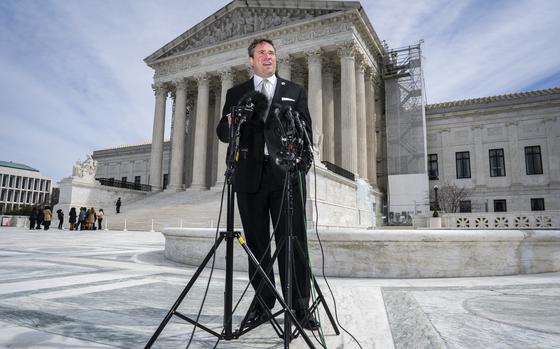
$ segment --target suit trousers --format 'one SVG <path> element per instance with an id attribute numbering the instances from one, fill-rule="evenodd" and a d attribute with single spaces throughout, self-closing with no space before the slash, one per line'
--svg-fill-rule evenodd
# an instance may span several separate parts
<path id="1" fill-rule="evenodd" d="M 278 223 L 275 234 L 275 241 L 277 248 L 284 242 L 288 234 L 287 228 L 287 214 L 288 200 L 287 189 L 283 200 L 284 183 L 279 182 L 272 174 L 272 166 L 278 166 L 265 161 L 259 190 L 255 193 L 237 193 L 238 206 L 248 247 L 261 263 L 261 267 L 265 270 L 271 263 L 271 252 L 269 245 L 271 241 L 270 232 L 270 219 L 271 217 L 273 226 Z M 292 220 L 293 234 L 303 251 L 303 257 L 295 245 L 293 246 L 292 291 L 292 308 L 296 310 L 308 309 L 310 290 L 307 241 L 304 217 L 305 203 L 305 179 L 302 174 L 301 190 L 297 180 L 287 180 L 293 186 L 293 213 Z M 284 298 L 287 296 L 285 282 L 287 248 L 285 243 L 279 253 L 278 258 L 280 277 Z M 275 299 L 274 295 L 269 287 L 265 285 L 261 290 L 260 295 L 270 310 L 274 307 Z M 262 279 L 253 265 L 249 262 L 249 275 L 253 287 L 256 291 Z M 272 268 L 268 275 L 269 279 L 274 283 L 274 273 Z"/>

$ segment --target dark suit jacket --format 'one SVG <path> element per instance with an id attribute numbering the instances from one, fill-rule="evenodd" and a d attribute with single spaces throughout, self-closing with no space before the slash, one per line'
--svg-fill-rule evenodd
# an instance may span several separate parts
<path id="1" fill-rule="evenodd" d="M 274 113 L 275 106 L 291 106 L 294 110 L 299 112 L 301 118 L 305 123 L 309 139 L 312 140 L 312 133 L 311 120 L 307 103 L 307 97 L 303 87 L 290 81 L 278 77 L 274 96 L 265 122 L 257 116 L 242 125 L 239 144 L 239 156 L 233 180 L 234 191 L 252 193 L 259 189 L 262 179 L 262 175 L 265 140 L 272 163 L 272 176 L 274 176 L 274 183 L 278 183 L 279 188 L 282 188 L 285 175 L 285 169 L 275 163 L 276 156 L 282 147 L 280 138 L 281 134 L 281 127 Z M 227 117 L 232 107 L 237 105 L 242 97 L 249 92 L 254 90 L 254 83 L 252 79 L 235 86 L 227 91 L 222 117 L 217 128 L 218 137 L 223 142 L 229 142 L 229 129 Z M 279 117 L 282 122 L 287 122 L 284 113 L 280 113 Z"/>

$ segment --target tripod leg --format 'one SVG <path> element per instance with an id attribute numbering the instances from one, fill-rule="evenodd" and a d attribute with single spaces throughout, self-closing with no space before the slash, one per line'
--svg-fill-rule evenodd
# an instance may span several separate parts
<path id="1" fill-rule="evenodd" d="M 245 240 L 239 234 L 237 237 L 239 242 L 247 254 L 249 258 L 251 263 L 254 265 L 258 272 L 266 283 L 272 290 L 276 298 L 285 310 L 285 316 L 288 315 L 293 323 L 300 332 L 303 338 L 307 344 L 310 348 L 315 349 L 314 344 L 304 330 L 300 323 L 296 319 L 294 314 L 283 299 L 270 280 L 265 272 L 259 264 L 257 259 L 246 245 Z M 287 328 L 283 330 L 287 333 Z"/>
<path id="2" fill-rule="evenodd" d="M 182 302 L 184 298 L 192 287 L 202 272 L 206 265 L 215 253 L 217 248 L 224 239 L 224 235 L 222 233 L 192 277 L 187 285 L 183 290 L 180 295 L 175 302 L 146 345 L 145 349 L 151 348 L 154 343 L 157 339 L 163 330 Z"/>
<path id="3" fill-rule="evenodd" d="M 322 304 L 332 326 L 336 334 L 339 336 L 340 332 L 333 316 L 322 292 L 313 273 L 309 264 L 307 264 L 308 271 L 311 276 L 313 283 L 313 285 L 319 297 L 318 298 L 321 303 Z M 305 254 L 302 247 L 296 239 L 296 249 L 301 255 L 305 257 Z"/>

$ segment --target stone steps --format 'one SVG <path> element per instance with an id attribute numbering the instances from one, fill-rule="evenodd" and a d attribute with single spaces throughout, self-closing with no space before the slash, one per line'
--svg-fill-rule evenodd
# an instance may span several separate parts
<path id="1" fill-rule="evenodd" d="M 208 190 L 204 191 L 188 191 L 173 193 L 166 192 L 156 193 L 136 202 L 129 203 L 123 202 L 120 215 L 113 212 L 106 213 L 106 224 L 110 230 L 124 230 L 126 220 L 126 230 L 151 231 L 153 219 L 153 230 L 158 231 L 168 227 L 188 227 L 213 227 L 217 225 L 220 207 L 221 191 Z M 224 202 L 220 226 L 225 227 L 226 221 L 226 201 L 224 197 Z M 241 226 L 239 216 L 236 209 L 235 226 Z"/>

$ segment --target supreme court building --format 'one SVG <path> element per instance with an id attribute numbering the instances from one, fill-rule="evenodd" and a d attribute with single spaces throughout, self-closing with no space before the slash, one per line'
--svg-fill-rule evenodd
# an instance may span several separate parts
<path id="1" fill-rule="evenodd" d="M 363 199 L 378 221 L 382 215 L 401 222 L 405 216 L 429 213 L 429 203 L 433 198 L 433 184 L 445 178 L 447 183 L 474 188 L 472 210 L 479 210 L 489 192 L 500 200 L 527 195 L 526 199 L 546 199 L 546 209 L 560 210 L 558 171 L 560 89 L 552 89 L 543 92 L 425 106 L 420 45 L 390 51 L 382 43 L 358 1 L 245 1 L 235 0 L 168 43 L 144 60 L 154 71 L 155 108 L 151 143 L 99 150 L 92 155 L 98 162 L 97 177 L 128 180 L 151 185 L 152 192 L 204 190 L 222 187 L 227 145 L 219 142 L 215 134 L 228 88 L 253 76 L 247 61 L 247 47 L 254 38 L 266 37 L 274 41 L 277 51 L 278 75 L 302 85 L 306 88 L 313 125 L 315 160 L 320 165 L 325 193 L 335 196 L 337 185 L 342 183 Z M 528 178 L 524 178 L 527 147 L 529 154 L 539 153 L 540 165 Z M 486 174 L 489 156 L 501 159 L 504 170 Z M 163 140 L 166 117 L 171 119 L 171 140 Z M 532 198 L 527 186 L 538 186 L 539 197 Z M 511 202 L 512 206 L 524 210 L 530 206 Z M 538 131 L 529 131 L 534 123 L 541 125 Z M 172 106 L 172 115 L 165 115 L 168 104 Z M 496 172 L 511 179 L 495 178 Z M 337 200 L 324 195 L 323 201 Z M 525 136 L 530 140 L 517 144 Z M 470 154 L 467 175 L 466 161 Z M 370 222 L 357 225 L 373 226 Z M 434 176 L 434 166 L 440 171 Z"/>

